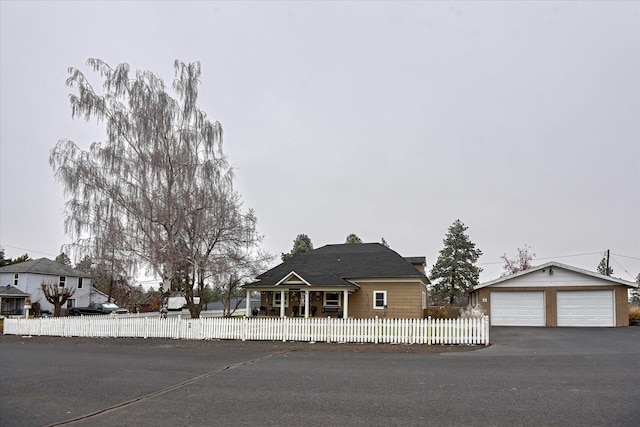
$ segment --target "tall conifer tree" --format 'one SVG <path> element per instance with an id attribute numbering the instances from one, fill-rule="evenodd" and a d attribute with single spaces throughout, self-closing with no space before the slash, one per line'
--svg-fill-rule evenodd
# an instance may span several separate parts
<path id="1" fill-rule="evenodd" d="M 445 247 L 440 251 L 437 261 L 431 269 L 430 278 L 433 283 L 433 292 L 435 297 L 447 301 L 451 304 L 459 300 L 474 286 L 478 284 L 479 274 L 482 269 L 474 265 L 482 254 L 481 250 L 475 248 L 475 243 L 471 242 L 468 235 L 464 233 L 468 228 L 458 219 L 450 226 L 443 242 Z"/>

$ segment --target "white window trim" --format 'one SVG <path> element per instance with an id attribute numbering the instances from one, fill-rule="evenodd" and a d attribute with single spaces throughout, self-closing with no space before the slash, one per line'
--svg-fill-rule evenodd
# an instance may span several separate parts
<path id="1" fill-rule="evenodd" d="M 375 309 L 382 310 L 387 308 L 387 291 L 373 291 L 373 308 Z M 377 300 L 378 300 L 377 296 L 380 294 L 384 295 L 383 296 L 383 305 L 381 306 L 377 305 Z"/>
<path id="2" fill-rule="evenodd" d="M 67 299 L 66 304 L 66 308 L 70 309 L 75 307 L 76 305 L 76 299 Z"/>
<path id="3" fill-rule="evenodd" d="M 341 297 L 341 293 L 339 292 L 325 292 L 324 294 L 324 298 L 323 305 L 326 306 L 340 306 Z M 327 296 L 329 294 L 337 294 L 338 297 L 337 300 L 332 299 L 328 301 Z"/>
<path id="4" fill-rule="evenodd" d="M 427 308 L 427 292 L 423 290 L 422 293 L 422 308 L 423 310 Z"/>
<path id="5" fill-rule="evenodd" d="M 273 307 L 280 307 L 280 299 L 281 293 L 277 291 L 274 292 L 273 301 Z M 289 307 L 289 292 L 285 290 L 284 296 L 285 294 L 285 307 Z"/>

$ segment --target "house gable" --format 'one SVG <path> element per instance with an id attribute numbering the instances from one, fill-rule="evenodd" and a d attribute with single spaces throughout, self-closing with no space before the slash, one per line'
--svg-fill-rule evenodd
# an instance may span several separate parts
<path id="1" fill-rule="evenodd" d="M 525 287 L 538 287 L 553 286 L 557 287 L 580 286 L 600 286 L 623 285 L 631 287 L 638 287 L 635 283 L 620 279 L 614 278 L 556 262 L 552 261 L 515 274 L 503 277 L 474 286 L 474 290 L 482 289 L 487 287 L 496 288 Z"/>
<path id="2" fill-rule="evenodd" d="M 282 279 L 275 284 L 275 286 L 284 285 L 302 285 L 311 286 L 311 284 L 306 281 L 306 280 L 296 273 L 296 272 L 293 271 L 287 275 Z"/>

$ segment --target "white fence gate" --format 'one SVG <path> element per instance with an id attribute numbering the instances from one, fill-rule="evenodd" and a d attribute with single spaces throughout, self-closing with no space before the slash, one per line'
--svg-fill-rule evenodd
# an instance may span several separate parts
<path id="1" fill-rule="evenodd" d="M 217 339 L 328 342 L 362 343 L 433 344 L 489 345 L 489 317 L 466 319 L 375 319 L 291 318 L 204 318 L 196 319 L 104 316 L 85 316 L 80 317 L 42 318 L 34 319 L 8 318 L 4 320 L 4 334 L 73 337 L 112 337 L 165 338 L 203 340 Z"/>

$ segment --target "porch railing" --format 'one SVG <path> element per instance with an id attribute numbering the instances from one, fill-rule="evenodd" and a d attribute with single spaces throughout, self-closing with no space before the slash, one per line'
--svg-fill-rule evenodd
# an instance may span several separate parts
<path id="1" fill-rule="evenodd" d="M 202 318 L 198 319 L 101 316 L 77 317 L 45 318 L 32 319 L 12 318 L 4 319 L 4 334 L 46 336 L 79 337 L 112 337 L 163 338 L 205 340 L 215 339 L 326 342 L 417 344 L 434 344 L 489 345 L 489 317 L 469 319 L 395 319 L 275 318 Z"/>

